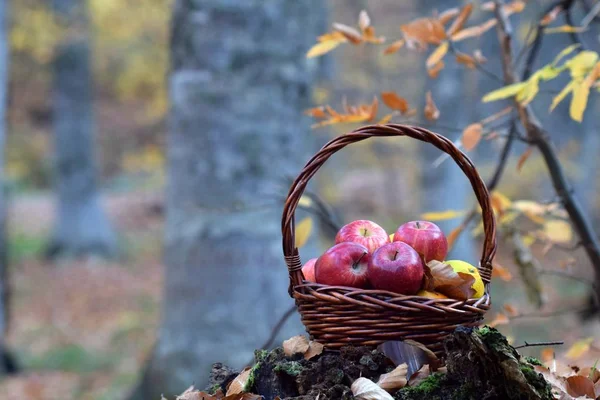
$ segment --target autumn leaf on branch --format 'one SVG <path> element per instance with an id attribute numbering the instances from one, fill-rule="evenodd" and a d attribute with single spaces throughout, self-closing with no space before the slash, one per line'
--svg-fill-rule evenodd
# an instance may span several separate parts
<path id="1" fill-rule="evenodd" d="M 432 97 L 431 91 L 426 92 L 426 104 L 424 109 L 424 113 L 425 117 L 429 120 L 436 120 L 438 119 L 440 115 L 440 111 L 439 110 L 435 104 Z"/>
<path id="2" fill-rule="evenodd" d="M 409 103 L 405 98 L 398 95 L 395 92 L 392 91 L 388 92 L 381 92 L 381 98 L 384 104 L 391 109 L 401 111 L 399 112 L 403 114 L 409 111 Z"/>
<path id="3" fill-rule="evenodd" d="M 312 126 L 313 129 L 319 127 L 343 123 L 351 123 L 370 122 L 374 121 L 377 115 L 378 105 L 377 97 L 374 98 L 371 104 L 360 104 L 356 106 L 349 106 L 344 102 L 344 112 L 338 112 L 329 106 L 318 107 L 309 109 L 305 111 L 305 114 L 310 115 L 322 121 Z"/>
<path id="4" fill-rule="evenodd" d="M 348 41 L 344 35 L 339 32 L 330 32 L 332 33 L 327 33 L 317 38 L 317 44 L 313 45 L 307 53 L 306 57 L 309 58 L 317 57 L 327 53 L 331 51 L 341 44 Z"/>

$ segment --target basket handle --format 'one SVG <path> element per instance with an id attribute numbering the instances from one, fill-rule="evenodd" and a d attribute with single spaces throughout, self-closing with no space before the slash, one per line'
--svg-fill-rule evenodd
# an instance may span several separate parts
<path id="1" fill-rule="evenodd" d="M 492 261 L 496 251 L 496 223 L 487 188 L 470 159 L 446 137 L 419 127 L 397 124 L 387 124 L 385 125 L 373 125 L 362 127 L 347 134 L 336 137 L 323 146 L 307 163 L 293 183 L 288 193 L 283 211 L 282 222 L 283 251 L 290 276 L 290 294 L 292 287 L 302 283 L 301 269 L 302 265 L 295 242 L 295 220 L 294 215 L 299 201 L 309 181 L 330 156 L 347 145 L 373 137 L 407 136 L 425 142 L 430 143 L 450 156 L 458 165 L 470 181 L 482 211 L 484 231 L 484 240 L 482 254 L 479 269 L 482 279 L 486 284 L 490 283 L 492 272 Z"/>

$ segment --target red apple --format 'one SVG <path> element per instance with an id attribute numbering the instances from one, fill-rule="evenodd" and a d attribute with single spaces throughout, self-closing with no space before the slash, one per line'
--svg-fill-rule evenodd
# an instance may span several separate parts
<path id="1" fill-rule="evenodd" d="M 364 288 L 368 285 L 367 274 L 367 270 L 370 258 L 370 255 L 366 247 L 357 243 L 349 242 L 345 242 L 334 245 L 317 259 L 315 266 L 315 274 L 317 283 L 335 286 L 348 286 L 360 288 Z"/>
<path id="2" fill-rule="evenodd" d="M 368 269 L 368 279 L 375 289 L 385 290 L 408 295 L 416 294 L 420 290 L 424 274 L 424 267 L 420 256 L 412 247 L 405 243 L 401 242 L 394 242 L 385 245 L 375 251 L 371 258 Z"/>
<path id="3" fill-rule="evenodd" d="M 317 260 L 317 258 L 312 258 L 305 263 L 302 268 L 302 272 L 306 281 L 312 282 L 316 282 L 315 273 L 315 264 Z"/>
<path id="4" fill-rule="evenodd" d="M 374 222 L 367 220 L 356 220 L 342 227 L 336 236 L 335 241 L 336 244 L 347 242 L 354 242 L 365 246 L 371 254 L 379 247 L 390 242 L 390 238 L 383 228 Z"/>
<path id="5" fill-rule="evenodd" d="M 436 224 L 426 221 L 411 221 L 400 226 L 394 235 L 394 242 L 403 242 L 409 245 L 419 253 L 423 258 L 426 263 L 432 260 L 444 261 L 448 252 L 448 243 L 444 234 Z"/>

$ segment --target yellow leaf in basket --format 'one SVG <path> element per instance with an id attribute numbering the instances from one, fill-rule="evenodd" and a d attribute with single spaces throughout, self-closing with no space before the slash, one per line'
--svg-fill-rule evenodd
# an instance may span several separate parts
<path id="1" fill-rule="evenodd" d="M 311 217 L 305 217 L 301 222 L 297 224 L 295 232 L 295 243 L 297 248 L 300 248 L 305 245 L 309 237 L 312 230 L 313 221 Z"/>

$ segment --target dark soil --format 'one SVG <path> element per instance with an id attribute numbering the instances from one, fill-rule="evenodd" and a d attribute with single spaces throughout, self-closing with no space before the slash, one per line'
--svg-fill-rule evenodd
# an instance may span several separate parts
<path id="1" fill-rule="evenodd" d="M 460 328 L 444 342 L 448 354 L 446 362 L 448 373 L 434 373 L 417 386 L 403 388 L 394 394 L 394 398 L 400 400 L 469 400 L 533 399 L 552 400 L 549 384 L 531 368 L 536 361 L 522 358 L 497 330 L 485 327 L 479 330 Z M 281 347 L 271 351 L 259 350 L 255 352 L 256 363 L 254 364 L 246 390 L 263 396 L 265 400 L 272 400 L 278 397 L 283 400 L 337 400 L 354 399 L 350 387 L 353 381 L 362 376 L 377 382 L 380 375 L 393 370 L 394 364 L 380 351 L 365 347 L 347 347 L 335 352 L 327 352 L 306 361 L 301 354 L 290 357 L 285 356 Z M 210 389 L 215 390 L 219 388 L 225 391 L 227 384 L 238 374 L 220 364 L 214 364 Z"/>

